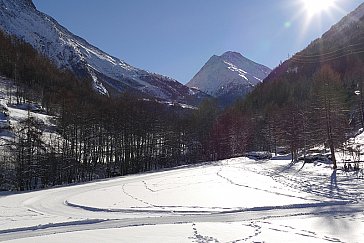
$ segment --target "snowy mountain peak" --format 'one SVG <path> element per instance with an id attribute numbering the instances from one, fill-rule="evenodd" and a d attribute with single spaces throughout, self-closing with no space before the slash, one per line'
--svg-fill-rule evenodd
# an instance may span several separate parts
<path id="1" fill-rule="evenodd" d="M 24 2 L 24 6 L 25 5 L 34 9 L 36 9 L 36 8 L 32 0 L 19 0 Z"/>
<path id="2" fill-rule="evenodd" d="M 218 98 L 223 97 L 223 99 L 228 99 L 232 101 L 237 98 L 243 96 L 252 90 L 254 86 L 263 81 L 271 71 L 268 67 L 256 63 L 248 59 L 238 52 L 228 51 L 220 56 L 214 55 L 209 60 L 204 66 L 187 85 L 187 86 L 196 88 L 206 93 Z"/>
<path id="3" fill-rule="evenodd" d="M 15 0 L 17 1 L 13 1 L 13 3 L 27 8 L 36 9 L 36 7 L 33 2 L 32 0 Z M 6 0 L 0 0 L 0 4 L 3 5 L 5 5 Z"/>
<path id="4" fill-rule="evenodd" d="M 232 51 L 228 51 L 221 55 L 222 58 L 227 59 L 246 59 L 242 54 L 237 52 Z"/>
<path id="5" fill-rule="evenodd" d="M 187 87 L 172 79 L 164 76 L 148 72 L 134 67 L 119 59 L 112 56 L 93 46 L 83 39 L 73 34 L 51 17 L 38 11 L 31 0 L 0 0 L 0 29 L 9 34 L 17 37 L 32 45 L 34 48 L 54 62 L 59 68 L 68 69 L 81 76 L 89 76 L 93 81 L 93 85 L 96 91 L 102 94 L 109 95 L 117 95 L 122 92 L 130 92 L 140 95 L 165 100 L 192 104 L 198 102 L 199 96 L 203 94 L 193 92 Z"/>

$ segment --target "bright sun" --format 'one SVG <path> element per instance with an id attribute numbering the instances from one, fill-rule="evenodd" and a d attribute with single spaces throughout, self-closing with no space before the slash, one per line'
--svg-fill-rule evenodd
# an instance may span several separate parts
<path id="1" fill-rule="evenodd" d="M 301 0 L 305 9 L 305 10 L 309 16 L 311 16 L 316 15 L 329 10 L 335 5 L 335 0 Z"/>
<path id="2" fill-rule="evenodd" d="M 350 1 L 348 0 L 291 0 L 292 5 L 297 9 L 293 17 L 288 22 L 284 23 L 284 27 L 288 29 L 294 24 L 297 19 L 300 21 L 300 33 L 298 39 L 300 42 L 304 39 L 306 34 L 313 28 L 317 28 L 324 32 L 323 23 L 327 23 L 328 21 L 335 22 L 339 12 L 341 16 L 347 13 L 342 9 L 341 5 L 343 1 Z"/>

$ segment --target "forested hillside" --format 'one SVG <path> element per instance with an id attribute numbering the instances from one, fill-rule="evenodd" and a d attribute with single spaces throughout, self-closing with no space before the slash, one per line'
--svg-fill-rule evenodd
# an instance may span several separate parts
<path id="1" fill-rule="evenodd" d="M 11 127 L 11 135 L 4 133 L 0 165 L 1 174 L 0 183 L 6 189 L 28 190 L 62 184 L 128 174 L 209 160 L 211 156 L 209 137 L 209 131 L 217 111 L 213 101 L 205 101 L 198 110 L 189 108 L 185 109 L 177 104 L 166 104 L 129 95 L 125 95 L 117 98 L 110 98 L 94 93 L 90 80 L 81 80 L 68 71 L 59 70 L 48 59 L 38 54 L 30 45 L 0 32 L 0 74 L 13 80 L 15 88 L 1 87 L 6 95 L 2 98 L 5 109 L 33 103 L 41 104 L 46 113 L 54 117 L 56 128 L 51 133 L 51 138 L 43 139 L 46 129 L 33 113 L 28 110 L 28 115 Z M 2 133 L 7 129 L 2 129 Z"/>
<path id="2" fill-rule="evenodd" d="M 319 39 L 312 42 L 308 47 L 280 65 L 245 99 L 238 102 L 224 113 L 218 120 L 215 126 L 215 134 L 221 144 L 227 147 L 220 156 L 224 157 L 248 150 L 266 150 L 274 152 L 279 148 L 289 148 L 294 160 L 298 159 L 300 152 L 303 153 L 309 148 L 321 145 L 325 145 L 331 152 L 331 158 L 335 164 L 334 150 L 341 147 L 344 141 L 359 128 L 364 126 L 364 100 L 363 96 L 364 74 L 363 68 L 364 60 L 364 49 L 363 40 L 364 32 L 363 5 L 362 5 L 334 26 Z M 240 141 L 237 146 L 236 141 Z"/>

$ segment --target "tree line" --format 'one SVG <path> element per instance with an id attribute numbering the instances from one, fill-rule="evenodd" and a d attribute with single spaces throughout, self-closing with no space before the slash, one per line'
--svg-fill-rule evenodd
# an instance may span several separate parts
<path id="1" fill-rule="evenodd" d="M 15 38 L 0 32 L 0 74 L 12 79 L 15 84 L 15 91 L 10 88 L 7 92 L 9 105 L 36 102 L 41 104 L 49 115 L 55 117 L 55 127 L 48 127 L 36 118 L 31 111 L 12 131 L 14 136 L 10 144 L 3 144 L 0 150 L 0 189 L 27 190 L 142 172 L 207 161 L 211 161 L 244 155 L 247 151 L 268 151 L 277 153 L 279 148 L 290 152 L 294 161 L 309 148 L 324 144 L 329 150 L 335 167 L 335 149 L 341 146 L 350 132 L 359 127 L 364 127 L 363 73 L 360 59 L 345 59 L 323 65 L 305 64 L 289 70 L 285 62 L 273 72 L 270 78 L 258 87 L 244 99 L 222 111 L 215 100 L 204 100 L 197 109 L 184 109 L 178 106 L 168 106 L 157 101 L 146 101 L 140 97 L 129 94 L 111 98 L 96 94 L 91 86 L 91 77 L 79 77 L 66 70 L 60 70 L 46 58 L 39 54 L 29 45 Z"/>

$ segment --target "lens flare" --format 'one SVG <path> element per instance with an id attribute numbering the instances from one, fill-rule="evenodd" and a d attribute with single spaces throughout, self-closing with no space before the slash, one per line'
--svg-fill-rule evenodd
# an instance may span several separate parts
<path id="1" fill-rule="evenodd" d="M 284 24 L 285 29 L 286 28 L 290 28 L 292 25 L 293 24 L 289 21 L 286 21 Z"/>

